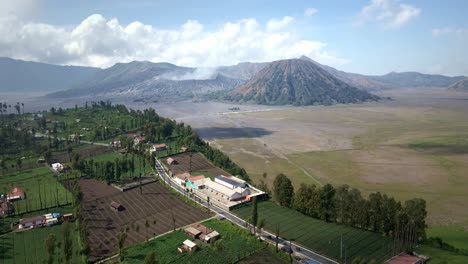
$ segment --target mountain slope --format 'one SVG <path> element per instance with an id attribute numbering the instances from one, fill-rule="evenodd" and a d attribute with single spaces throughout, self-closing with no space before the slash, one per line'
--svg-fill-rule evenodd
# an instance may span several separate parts
<path id="1" fill-rule="evenodd" d="M 135 62 L 126 63 L 119 63 L 98 73 L 90 80 L 68 90 L 49 94 L 48 97 L 57 98 L 84 97 L 104 97 L 113 99 L 117 98 L 130 99 L 140 99 L 157 100 L 162 99 L 171 101 L 192 98 L 205 93 L 226 89 L 231 89 L 241 84 L 241 80 L 233 79 L 214 73 L 206 79 L 198 79 L 197 72 L 195 68 L 182 67 L 167 63 Z"/>
<path id="2" fill-rule="evenodd" d="M 447 89 L 451 91 L 466 92 L 468 92 L 468 78 L 465 78 L 449 86 Z"/>
<path id="3" fill-rule="evenodd" d="M 298 59 L 291 59 L 272 62 L 266 67 L 260 71 L 251 79 L 246 83 L 228 93 L 225 97 L 226 100 L 249 102 L 253 102 L 263 104 L 275 104 L 282 105 L 287 104 L 300 105 L 323 104 L 328 105 L 336 103 L 357 103 L 365 101 L 378 100 L 378 97 L 367 92 L 357 89 L 336 78 L 319 66 L 309 61 Z"/>
<path id="4" fill-rule="evenodd" d="M 449 76 L 425 74 L 416 72 L 400 72 L 402 73 L 393 72 L 380 76 L 371 76 L 341 71 L 329 66 L 321 64 L 305 56 L 301 56 L 300 59 L 312 62 L 317 65 L 318 65 L 335 77 L 355 87 L 366 90 L 380 90 L 384 89 L 407 88 L 436 87 L 446 87 L 456 82 L 465 78 L 464 76 L 448 77 Z"/>
<path id="5" fill-rule="evenodd" d="M 230 78 L 244 80 L 246 81 L 250 79 L 258 72 L 264 68 L 270 63 L 268 62 L 258 63 L 244 62 L 236 65 L 228 66 L 222 66 L 217 68 L 217 72 L 225 76 Z"/>
<path id="6" fill-rule="evenodd" d="M 459 76 L 451 77 L 440 75 L 425 74 L 416 72 L 403 72 L 399 73 L 395 72 L 392 72 L 382 76 L 369 76 L 370 79 L 376 81 L 384 83 L 391 88 L 407 88 L 430 87 L 446 87 L 452 84 L 467 77 Z"/>
<path id="7" fill-rule="evenodd" d="M 68 89 L 80 83 L 102 70 L 98 68 L 71 66 L 63 66 L 17 60 L 9 58 L 0 58 L 0 92 L 49 92 Z"/>

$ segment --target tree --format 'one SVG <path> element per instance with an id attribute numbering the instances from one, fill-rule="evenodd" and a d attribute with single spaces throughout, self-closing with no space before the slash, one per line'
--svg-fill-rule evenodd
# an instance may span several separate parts
<path id="1" fill-rule="evenodd" d="M 153 251 L 152 251 L 148 253 L 145 258 L 144 261 L 145 264 L 155 264 L 157 263 L 156 260 L 155 252 Z"/>
<path id="2" fill-rule="evenodd" d="M 252 207 L 251 222 L 253 226 L 253 234 L 256 235 L 256 228 L 258 221 L 258 205 L 257 198 L 258 197 L 254 196 L 252 202 L 253 203 Z"/>
<path id="3" fill-rule="evenodd" d="M 145 221 L 146 232 L 148 236 L 147 241 L 149 240 L 149 234 L 148 230 L 150 226 L 150 225 L 147 219 Z"/>
<path id="4" fill-rule="evenodd" d="M 275 229 L 275 249 L 277 253 L 278 251 L 278 242 L 280 234 L 280 225 L 278 224 L 276 224 Z"/>
<path id="5" fill-rule="evenodd" d="M 294 195 L 294 188 L 292 184 L 292 183 L 288 177 L 281 173 L 281 174 L 277 175 L 274 181 L 273 186 L 273 192 L 275 200 L 282 206 L 290 207 L 291 205 L 292 199 Z"/>
<path id="6" fill-rule="evenodd" d="M 417 231 L 417 236 L 413 242 L 417 242 L 418 241 L 426 238 L 425 230 L 427 226 L 425 219 L 427 215 L 426 206 L 426 201 L 423 199 L 417 198 L 405 201 L 403 211 L 408 215 L 410 223 L 414 226 L 416 233 Z"/>
<path id="7" fill-rule="evenodd" d="M 45 242 L 48 255 L 48 259 L 47 262 L 48 264 L 52 264 L 54 261 L 55 250 L 56 244 L 56 238 L 55 234 L 49 234 Z"/>
<path id="8" fill-rule="evenodd" d="M 335 193 L 335 190 L 333 186 L 329 184 L 325 184 L 320 191 L 320 218 L 328 222 L 334 220 L 335 216 L 334 205 L 333 201 Z"/>
<path id="9" fill-rule="evenodd" d="M 258 224 L 258 226 L 260 233 L 260 238 L 262 235 L 262 230 L 265 226 L 266 224 L 266 220 L 265 218 L 261 218 Z"/>
<path id="10" fill-rule="evenodd" d="M 370 194 L 368 199 L 369 205 L 369 219 L 370 227 L 373 232 L 380 232 L 382 229 L 383 224 L 382 222 L 383 218 L 382 211 L 382 196 L 379 191 L 378 193 L 372 193 Z"/>
<path id="11" fill-rule="evenodd" d="M 64 221 L 61 228 L 63 239 L 63 252 L 65 259 L 65 263 L 70 263 L 73 251 L 73 242 L 71 236 L 71 226 L 69 222 L 68 221 Z"/>

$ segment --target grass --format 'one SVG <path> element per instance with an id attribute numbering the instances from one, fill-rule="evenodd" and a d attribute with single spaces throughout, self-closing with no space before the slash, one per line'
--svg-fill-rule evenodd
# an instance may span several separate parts
<path id="1" fill-rule="evenodd" d="M 218 176 L 208 171 L 204 170 L 196 170 L 198 171 L 193 171 L 192 170 L 191 175 L 195 176 L 204 175 L 204 176 L 209 178 L 213 180 L 214 180 L 214 177 Z"/>
<path id="2" fill-rule="evenodd" d="M 468 263 L 468 256 L 466 256 L 447 251 L 432 247 L 425 245 L 420 245 L 416 251 L 416 252 L 425 256 L 429 256 L 430 260 L 427 264 L 464 264 Z"/>
<path id="3" fill-rule="evenodd" d="M 407 145 L 410 148 L 421 150 L 425 150 L 442 153 L 460 154 L 464 154 L 468 153 L 468 135 L 453 135 L 451 136 L 446 136 L 432 137 L 417 139 Z"/>
<path id="4" fill-rule="evenodd" d="M 20 200 L 14 202 L 15 209 L 17 214 L 20 214 L 46 208 L 64 205 L 72 202 L 72 196 L 57 179 L 57 176 L 47 167 L 42 167 L 40 168 L 34 169 L 11 174 L 0 177 L 1 192 L 8 193 L 12 188 L 17 187 L 21 188 L 25 193 L 27 199 Z"/>
<path id="5" fill-rule="evenodd" d="M 244 259 L 239 262 L 241 264 L 281 264 L 290 263 L 289 256 L 286 254 L 280 251 L 277 254 L 275 251 L 272 247 L 269 247 L 252 255 Z"/>
<path id="6" fill-rule="evenodd" d="M 20 232 L 11 233 L 0 236 L 0 263 L 4 264 L 37 263 L 46 263 L 48 255 L 45 246 L 45 240 L 49 234 L 55 234 L 57 243 L 61 243 L 62 244 L 61 248 L 56 248 L 55 263 L 64 263 L 63 256 L 63 239 L 61 231 L 61 225 L 57 225 L 50 227 L 46 227 Z M 78 239 L 79 235 L 75 228 L 75 224 L 72 222 L 72 232 L 71 236 L 73 239 L 73 253 L 71 263 L 82 263 L 81 255 L 79 254 L 80 250 L 80 243 Z"/>
<path id="7" fill-rule="evenodd" d="M 129 248 L 125 250 L 125 263 L 142 263 L 146 255 L 155 250 L 158 263 L 232 263 L 260 251 L 266 247 L 266 244 L 261 242 L 253 237 L 246 231 L 228 222 L 214 220 L 210 220 L 204 223 L 207 227 L 211 228 L 219 232 L 221 236 L 218 243 L 222 245 L 217 248 L 211 244 L 205 244 L 199 241 L 195 241 L 199 246 L 199 250 L 195 252 L 189 253 L 177 254 L 176 248 L 186 239 L 191 238 L 183 232 L 179 230 L 142 244 Z"/>
<path id="8" fill-rule="evenodd" d="M 427 233 L 427 237 L 439 237 L 443 239 L 443 241 L 455 247 L 456 248 L 463 249 L 468 251 L 468 231 L 461 226 L 455 225 L 450 225 L 448 226 L 435 226 L 428 228 Z"/>
<path id="9" fill-rule="evenodd" d="M 277 224 L 280 228 L 280 236 L 287 239 L 291 239 L 304 246 L 336 260 L 340 260 L 340 247 L 341 235 L 343 238 L 343 242 L 347 249 L 348 261 L 360 256 L 370 259 L 374 259 L 381 262 L 389 258 L 392 242 L 390 238 L 384 237 L 378 234 L 358 229 L 332 223 L 328 223 L 300 214 L 294 210 L 278 206 L 270 201 L 258 203 L 258 212 L 259 218 L 266 218 L 266 229 L 273 233 Z M 234 210 L 234 212 L 244 219 L 249 218 L 251 213 L 251 205 Z"/>

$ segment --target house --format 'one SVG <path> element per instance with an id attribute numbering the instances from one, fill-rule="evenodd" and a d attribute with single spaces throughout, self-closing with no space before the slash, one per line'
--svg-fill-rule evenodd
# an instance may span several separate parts
<path id="1" fill-rule="evenodd" d="M 231 201 L 236 201 L 245 199 L 245 198 L 251 194 L 251 190 L 249 188 L 245 188 L 237 187 L 233 189 L 230 188 L 217 182 L 215 182 L 208 178 L 207 178 L 203 180 L 203 183 L 197 181 L 198 186 L 199 185 L 203 184 L 204 188 L 208 191 L 224 199 Z"/>
<path id="2" fill-rule="evenodd" d="M 215 182 L 227 187 L 231 189 L 234 189 L 239 187 L 242 188 L 246 188 L 247 186 L 245 182 L 245 181 L 242 180 L 234 177 L 229 177 L 222 175 L 215 177 Z"/>
<path id="3" fill-rule="evenodd" d="M 20 219 L 19 224 L 19 229 L 33 228 L 40 227 L 44 226 L 46 223 L 46 217 L 43 215 L 39 216 L 31 217 L 30 218 Z"/>
<path id="4" fill-rule="evenodd" d="M 127 150 L 125 149 L 119 149 L 117 152 L 122 155 L 123 155 L 127 153 Z"/>
<path id="5" fill-rule="evenodd" d="M 411 255 L 404 253 L 402 253 L 392 258 L 385 263 L 392 264 L 422 264 L 426 261 L 424 260 L 426 259 Z"/>
<path id="6" fill-rule="evenodd" d="M 179 253 L 187 252 L 191 252 L 195 250 L 196 250 L 197 246 L 195 243 L 187 239 L 187 240 L 184 241 L 181 246 L 180 245 L 177 249 Z"/>
<path id="7" fill-rule="evenodd" d="M 73 220 L 73 214 L 69 213 L 70 214 L 64 214 L 62 218 L 64 222 L 65 221 Z"/>
<path id="8" fill-rule="evenodd" d="M 141 143 L 145 143 L 147 142 L 146 137 L 142 136 L 138 136 L 134 138 L 134 144 L 136 145 Z"/>
<path id="9" fill-rule="evenodd" d="M 121 204 L 115 201 L 112 201 L 110 204 L 111 209 L 112 209 L 117 212 L 122 211 L 125 209 Z"/>
<path id="10" fill-rule="evenodd" d="M 194 239 L 200 238 L 199 237 L 199 236 L 202 232 L 199 230 L 193 227 L 188 227 L 184 229 L 184 232 L 188 235 Z"/>
<path id="11" fill-rule="evenodd" d="M 152 152 L 156 151 L 160 151 L 165 150 L 167 149 L 167 145 L 163 143 L 161 144 L 156 144 L 152 146 L 151 150 Z"/>
<path id="12" fill-rule="evenodd" d="M 182 173 L 180 173 L 175 175 L 174 180 L 181 185 L 185 184 L 186 180 L 192 176 L 190 173 L 186 172 Z"/>
<path id="13" fill-rule="evenodd" d="M 64 165 L 60 163 L 53 163 L 51 166 L 52 170 L 53 170 L 57 173 L 59 173 L 63 171 L 64 167 Z"/>
<path id="14" fill-rule="evenodd" d="M 51 134 L 57 134 L 57 130 L 53 129 L 49 129 L 45 131 L 45 134 L 48 134 L 46 135 Z"/>
<path id="15" fill-rule="evenodd" d="M 23 190 L 20 188 L 16 187 L 11 190 L 11 191 L 7 196 L 7 200 L 11 202 L 13 201 L 20 200 L 25 198 L 25 194 Z"/>
<path id="16" fill-rule="evenodd" d="M 183 152 L 185 152 L 189 149 L 186 147 L 181 147 L 181 149 L 179 149 Z"/>
<path id="17" fill-rule="evenodd" d="M 167 164 L 170 165 L 174 165 L 179 163 L 174 159 L 170 157 L 166 159 Z"/>
<path id="18" fill-rule="evenodd" d="M 110 142 L 110 146 L 115 147 L 120 147 L 121 145 L 121 141 L 118 139 L 114 139 Z"/>
<path id="19" fill-rule="evenodd" d="M 4 198 L 2 194 L 2 196 L 0 199 L 0 218 L 1 218 L 8 215 L 12 214 L 14 211 L 14 207 L 12 203 L 5 198 Z"/>
<path id="20" fill-rule="evenodd" d="M 198 183 L 199 181 L 205 179 L 205 176 L 203 175 L 199 175 L 197 176 L 191 176 L 186 179 L 185 183 L 187 187 L 191 187 L 193 189 L 201 189 L 203 185 L 198 185 Z"/>
<path id="21" fill-rule="evenodd" d="M 220 234 L 216 231 L 212 231 L 212 232 L 206 235 L 205 238 L 205 242 L 207 243 L 211 243 L 217 240 L 220 236 Z"/>

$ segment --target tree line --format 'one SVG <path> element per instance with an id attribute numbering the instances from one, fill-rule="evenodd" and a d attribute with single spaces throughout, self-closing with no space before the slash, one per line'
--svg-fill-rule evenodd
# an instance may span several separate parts
<path id="1" fill-rule="evenodd" d="M 285 174 L 279 174 L 275 179 L 273 185 L 273 196 L 276 202 L 282 206 L 290 207 L 305 215 L 309 216 L 329 222 L 333 222 L 367 230 L 388 236 L 392 236 L 403 243 L 395 246 L 404 247 L 413 245 L 419 241 L 426 238 L 425 228 L 427 227 L 426 220 L 427 213 L 425 200 L 417 198 L 411 199 L 402 203 L 393 198 L 379 192 L 369 194 L 368 197 L 364 197 L 358 189 L 352 188 L 345 184 L 334 187 L 330 183 L 321 187 L 311 184 L 302 183 L 296 192 L 291 181 Z"/>

